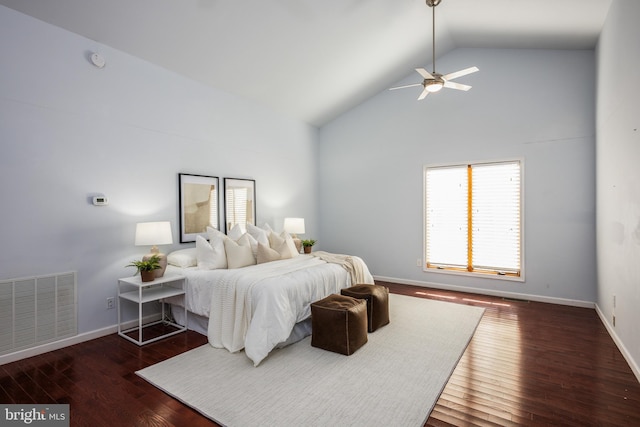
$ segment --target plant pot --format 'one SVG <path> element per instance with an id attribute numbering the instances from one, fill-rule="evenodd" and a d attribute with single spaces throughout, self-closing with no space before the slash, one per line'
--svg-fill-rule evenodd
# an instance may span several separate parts
<path id="1" fill-rule="evenodd" d="M 142 271 L 140 272 L 141 276 L 141 281 L 144 282 L 149 282 L 154 280 L 155 278 L 155 271 L 153 270 L 149 271 Z"/>
<path id="2" fill-rule="evenodd" d="M 306 254 L 310 254 L 312 251 L 312 247 L 310 246 L 305 246 L 304 249 L 304 253 Z"/>

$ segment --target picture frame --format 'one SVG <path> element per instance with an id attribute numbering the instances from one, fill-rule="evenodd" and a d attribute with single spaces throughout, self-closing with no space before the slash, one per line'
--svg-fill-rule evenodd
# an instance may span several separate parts
<path id="1" fill-rule="evenodd" d="M 225 233 L 228 233 L 237 223 L 243 232 L 246 232 L 246 224 L 256 225 L 256 191 L 255 180 L 251 179 L 224 178 L 224 196 L 225 218 Z"/>
<path id="2" fill-rule="evenodd" d="M 206 228 L 211 227 L 220 230 L 219 213 L 219 177 L 211 176 L 178 173 L 179 181 L 179 207 L 180 243 L 195 242 L 197 234 L 207 238 Z"/>

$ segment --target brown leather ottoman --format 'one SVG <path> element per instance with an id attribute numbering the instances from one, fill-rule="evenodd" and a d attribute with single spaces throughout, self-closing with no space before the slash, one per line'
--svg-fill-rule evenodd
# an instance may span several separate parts
<path id="1" fill-rule="evenodd" d="M 333 294 L 311 304 L 312 322 L 312 334 L 311 345 L 326 350 L 346 355 L 351 355 L 368 341 L 367 332 L 367 307 L 365 301 L 338 294 Z"/>
<path id="2" fill-rule="evenodd" d="M 368 332 L 373 332 L 379 328 L 389 323 L 389 310 L 388 305 L 389 291 L 387 287 L 379 285 L 359 284 L 352 287 L 341 290 L 341 294 L 355 298 L 361 299 L 365 299 L 367 303 Z"/>

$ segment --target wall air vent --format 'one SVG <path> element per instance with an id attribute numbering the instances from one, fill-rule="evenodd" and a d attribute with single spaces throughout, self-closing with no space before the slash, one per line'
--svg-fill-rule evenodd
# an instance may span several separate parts
<path id="1" fill-rule="evenodd" d="M 42 276 L 4 280 L 0 281 L 0 349 L 0 355 L 30 348 L 73 336 L 77 334 L 77 294 L 76 271 Z"/>

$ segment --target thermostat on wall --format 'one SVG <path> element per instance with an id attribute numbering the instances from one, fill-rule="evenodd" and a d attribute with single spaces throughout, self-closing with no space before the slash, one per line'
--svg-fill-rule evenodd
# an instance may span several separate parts
<path id="1" fill-rule="evenodd" d="M 108 205 L 108 201 L 107 197 L 103 196 L 94 196 L 93 199 L 93 205 L 97 206 L 101 206 Z"/>

